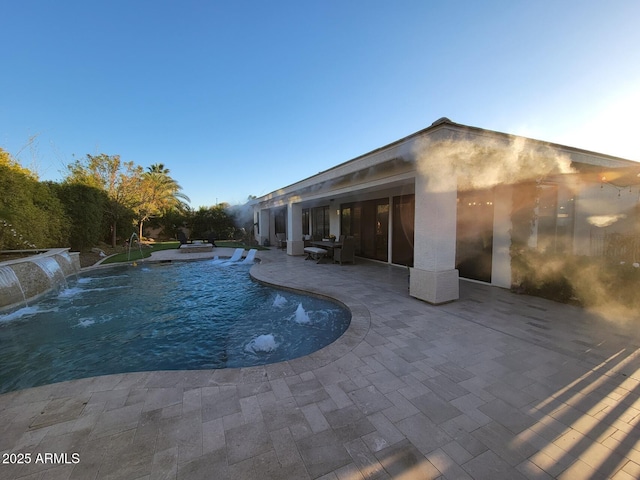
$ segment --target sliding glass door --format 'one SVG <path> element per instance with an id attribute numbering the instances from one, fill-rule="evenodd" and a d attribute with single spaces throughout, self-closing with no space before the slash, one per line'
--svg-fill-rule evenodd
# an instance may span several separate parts
<path id="1" fill-rule="evenodd" d="M 388 199 L 379 199 L 370 201 L 347 204 L 343 204 L 341 210 L 341 234 L 354 237 L 356 245 L 356 255 L 383 261 L 388 261 L 389 211 L 389 204 Z"/>
<path id="2" fill-rule="evenodd" d="M 492 189 L 461 192 L 458 193 L 457 223 L 456 266 L 461 277 L 491 283 L 492 269 L 494 203 L 494 193 Z"/>
<path id="3" fill-rule="evenodd" d="M 414 258 L 414 236 L 415 202 L 415 195 L 402 195 L 393 198 L 392 245 L 392 263 L 400 265 L 413 266 Z"/>

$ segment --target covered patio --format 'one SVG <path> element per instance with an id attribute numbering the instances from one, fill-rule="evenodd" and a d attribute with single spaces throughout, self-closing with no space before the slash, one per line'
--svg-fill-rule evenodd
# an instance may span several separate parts
<path id="1" fill-rule="evenodd" d="M 466 278 L 509 289 L 522 278 L 513 269 L 513 257 L 523 252 L 575 256 L 592 256 L 591 242 L 603 231 L 637 235 L 639 231 L 638 189 L 640 170 L 637 163 L 603 154 L 459 124 L 442 117 L 423 130 L 253 200 L 254 236 L 259 243 L 272 242 L 276 236 L 285 237 L 288 255 L 303 255 L 308 242 L 332 235 L 354 236 L 356 255 L 389 264 L 406 266 L 411 270 L 410 295 L 433 304 L 442 304 L 459 299 L 459 278 Z"/>

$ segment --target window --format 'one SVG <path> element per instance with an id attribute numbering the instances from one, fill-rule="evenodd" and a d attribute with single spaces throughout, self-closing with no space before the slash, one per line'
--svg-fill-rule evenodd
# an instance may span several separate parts
<path id="1" fill-rule="evenodd" d="M 415 206 L 415 195 L 407 195 L 403 196 L 393 197 L 392 253 L 392 262 L 400 265 L 413 266 L 414 254 L 414 228 Z"/>
<path id="2" fill-rule="evenodd" d="M 342 205 L 341 212 L 341 234 L 353 236 L 355 240 L 355 246 L 356 255 L 386 261 L 388 257 L 389 199 L 378 199 L 368 201 Z"/>
<path id="3" fill-rule="evenodd" d="M 308 235 L 309 233 L 309 224 L 310 212 L 309 208 L 304 208 L 306 209 L 302 209 L 302 231 L 303 235 Z"/>
<path id="4" fill-rule="evenodd" d="M 490 283 L 492 274 L 493 248 L 494 196 L 493 188 L 483 190 L 459 191 L 457 202 L 456 237 L 456 267 L 461 277 Z"/>
<path id="5" fill-rule="evenodd" d="M 275 232 L 276 234 L 281 233 L 286 233 L 286 209 L 282 209 L 278 211 L 277 211 L 275 215 L 274 222 L 275 220 Z"/>
<path id="6" fill-rule="evenodd" d="M 317 207 L 312 209 L 313 229 L 313 236 L 316 237 L 324 238 L 328 237 L 330 233 L 330 228 L 329 209 L 328 205 L 323 207 Z"/>
<path id="7" fill-rule="evenodd" d="M 389 205 L 388 200 L 384 200 L 383 203 L 376 203 L 376 220 L 374 254 L 374 258 L 383 261 L 387 261 L 388 257 L 388 245 L 389 223 Z"/>
<path id="8" fill-rule="evenodd" d="M 541 184 L 538 189 L 538 211 L 537 246 L 540 251 L 551 253 L 571 253 L 574 223 L 574 199 L 569 189 L 560 185 L 550 184 Z"/>
<path id="9" fill-rule="evenodd" d="M 352 235 L 351 224 L 352 224 L 351 215 L 351 206 L 343 206 L 341 209 L 341 215 L 340 219 L 341 229 L 340 231 L 341 235 L 350 236 Z"/>

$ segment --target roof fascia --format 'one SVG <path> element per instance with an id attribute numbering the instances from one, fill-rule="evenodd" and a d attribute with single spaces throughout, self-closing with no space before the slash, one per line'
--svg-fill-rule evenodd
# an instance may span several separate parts
<path id="1" fill-rule="evenodd" d="M 342 175 L 349 174 L 349 167 L 353 167 L 353 172 L 359 169 L 357 165 L 365 160 L 395 149 L 401 150 L 402 146 L 408 144 L 412 141 L 424 136 L 433 134 L 442 130 L 450 130 L 458 133 L 492 137 L 507 140 L 523 139 L 528 142 L 555 149 L 568 154 L 573 162 L 601 167 L 615 168 L 639 166 L 638 162 L 614 156 L 531 138 L 460 124 L 443 117 L 433 122 L 430 126 L 383 146 L 351 159 L 299 181 L 269 193 L 252 201 L 253 205 L 271 201 L 278 197 L 295 196 L 297 192 L 311 185 L 329 180 L 333 174 Z M 596 157 L 599 163 L 587 157 Z M 383 157 L 381 161 L 385 161 L 391 159 Z"/>

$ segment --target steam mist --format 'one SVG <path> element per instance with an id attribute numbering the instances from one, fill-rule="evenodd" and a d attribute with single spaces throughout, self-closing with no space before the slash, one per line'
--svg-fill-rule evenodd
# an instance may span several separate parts
<path id="1" fill-rule="evenodd" d="M 414 150 L 418 170 L 428 178 L 428 191 L 475 190 L 487 189 L 501 184 L 512 184 L 539 179 L 551 174 L 566 173 L 573 173 L 570 159 L 546 146 L 534 145 L 523 138 L 516 138 L 509 143 L 485 138 L 470 140 L 466 139 L 426 140 L 419 142 Z"/>
<path id="2" fill-rule="evenodd" d="M 640 258 L 634 259 L 634 255 L 640 255 L 640 244 L 626 249 L 627 261 L 599 256 L 575 255 L 577 235 L 588 235 L 583 241 L 589 243 L 589 232 L 606 228 L 623 219 L 629 220 L 628 225 L 631 234 L 640 235 L 638 217 L 640 208 L 636 205 L 623 214 L 624 204 L 597 191 L 596 204 L 582 203 L 580 217 L 574 212 L 571 222 L 582 222 L 580 230 L 570 223 L 562 233 L 558 227 L 561 223 L 560 199 L 556 196 L 549 208 L 553 213 L 544 218 L 557 226 L 552 233 L 542 233 L 541 227 L 542 215 L 541 184 L 553 176 L 552 184 L 561 184 L 573 202 L 587 188 L 600 190 L 600 186 L 578 180 L 576 174 L 562 178 L 560 174 L 576 173 L 569 158 L 550 147 L 520 138 L 507 142 L 478 137 L 473 139 L 424 140 L 414 149 L 418 171 L 427 179 L 425 188 L 432 192 L 457 191 L 461 194 L 487 191 L 501 185 L 518 185 L 511 193 L 512 211 L 509 225 L 499 230 L 509 230 L 511 237 L 511 260 L 513 288 L 521 292 L 581 305 L 608 319 L 619 321 L 640 318 Z M 465 252 L 461 245 L 470 245 L 485 232 L 461 228 L 460 220 L 482 214 L 481 208 L 467 212 L 460 209 L 474 207 L 458 204 L 458 261 L 466 255 L 474 256 L 474 251 Z"/>
<path id="3" fill-rule="evenodd" d="M 254 221 L 253 206 L 249 203 L 244 203 L 246 204 L 230 206 L 226 208 L 227 213 L 233 218 L 236 228 L 243 231 L 246 240 L 253 240 L 253 227 Z"/>

